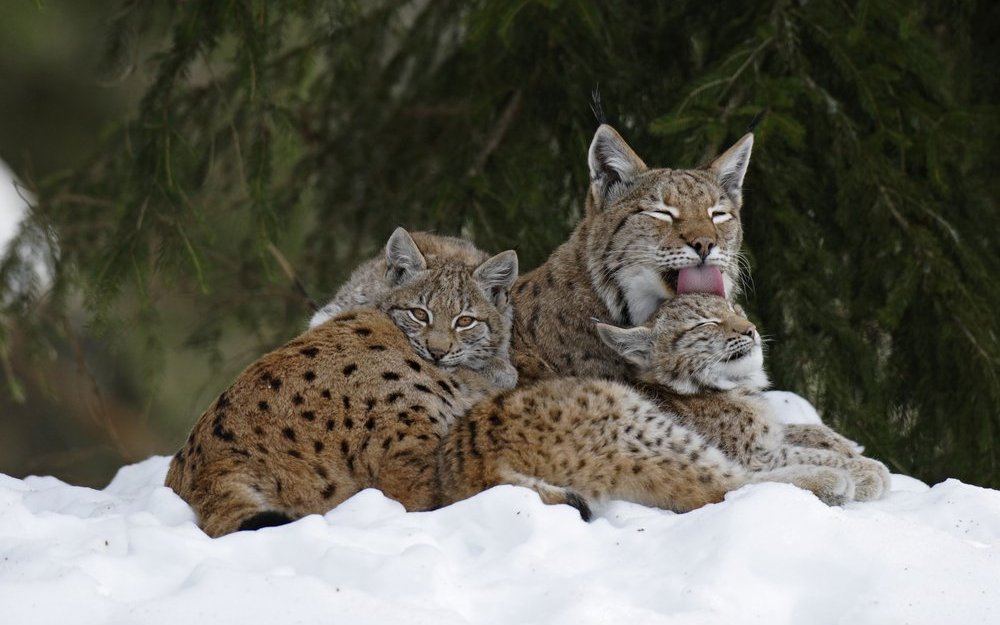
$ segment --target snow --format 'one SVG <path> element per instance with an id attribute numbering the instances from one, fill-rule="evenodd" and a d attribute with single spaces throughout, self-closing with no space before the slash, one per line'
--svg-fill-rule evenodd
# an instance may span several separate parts
<path id="1" fill-rule="evenodd" d="M 801 424 L 820 425 L 824 424 L 818 412 L 809 401 L 793 392 L 776 390 L 772 390 L 762 393 L 769 407 L 771 417 L 780 424 Z M 849 441 L 859 454 L 864 452 L 864 447 L 855 441 Z"/>
<path id="2" fill-rule="evenodd" d="M 14 240 L 19 235 L 30 207 L 29 202 L 33 201 L 33 197 L 18 183 L 14 174 L 4 162 L 0 159 L 0 261 L 3 260 Z M 38 245 L 22 239 L 18 244 L 17 252 L 27 261 L 27 265 L 33 268 L 33 275 L 27 274 L 34 286 L 46 288 L 51 282 L 51 272 L 46 260 L 45 250 L 41 249 Z"/>
<path id="3" fill-rule="evenodd" d="M 2 257 L 9 243 L 17 233 L 27 208 L 25 200 L 21 197 L 15 184 L 15 179 L 13 174 L 5 163 L 0 159 L 0 257 Z"/>
<path id="4" fill-rule="evenodd" d="M 823 423 L 818 413 L 811 403 L 795 393 L 784 391 L 773 390 L 763 393 L 771 409 L 773 417 L 779 422 L 785 424 L 819 424 Z"/>
<path id="5" fill-rule="evenodd" d="M 546 506 L 529 490 L 505 485 L 432 513 L 408 513 L 375 490 L 363 491 L 324 516 L 313 515 L 286 526 L 210 539 L 199 530 L 187 505 L 162 484 L 169 458 L 157 457 L 121 469 L 109 486 L 101 491 L 68 485 L 52 477 L 0 478 L 0 624 L 266 623 L 519 623 L 670 623 L 685 624 L 782 623 L 922 624 L 1000 622 L 1000 492 L 948 480 L 931 488 L 912 478 L 894 476 L 894 490 L 883 500 L 831 509 L 808 493 L 785 484 L 752 485 L 731 493 L 724 502 L 681 515 L 622 502 L 609 502 L 589 524 L 568 506 Z"/>

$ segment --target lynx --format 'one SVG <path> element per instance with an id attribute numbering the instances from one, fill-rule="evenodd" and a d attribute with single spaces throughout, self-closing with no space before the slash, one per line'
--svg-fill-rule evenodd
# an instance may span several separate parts
<path id="1" fill-rule="evenodd" d="M 309 321 L 309 328 L 315 327 L 342 313 L 355 308 L 374 307 L 391 291 L 391 285 L 387 274 L 389 263 L 384 254 L 368 260 L 355 269 L 346 283 L 341 286 L 330 302 L 318 310 Z M 490 256 L 464 239 L 417 231 L 408 234 L 429 267 L 433 268 L 441 262 L 450 261 L 460 262 L 474 268 L 486 260 Z"/>
<path id="2" fill-rule="evenodd" d="M 496 484 L 514 484 L 534 489 L 545 502 L 573 504 L 587 520 L 591 502 L 613 497 L 683 512 L 721 499 L 727 491 L 751 482 L 774 481 L 789 482 L 810 490 L 827 504 L 880 497 L 887 487 L 888 471 L 876 461 L 857 456 L 846 440 L 832 432 L 820 438 L 821 428 L 801 430 L 798 437 L 829 449 L 802 448 L 782 441 L 783 429 L 766 417 L 767 404 L 756 395 L 767 385 L 759 334 L 733 305 L 715 295 L 693 294 L 676 297 L 664 304 L 651 327 L 623 329 L 598 323 L 599 336 L 617 353 L 637 367 L 645 393 L 614 381 L 572 378 L 543 380 L 480 402 L 456 422 L 441 446 L 441 476 L 444 502 L 458 501 Z M 659 404 L 646 397 L 652 391 Z"/>
<path id="3" fill-rule="evenodd" d="M 384 255 L 369 260 L 358 267 L 330 301 L 313 315 L 308 327 L 313 328 L 341 313 L 360 307 L 378 307 L 389 294 L 399 278 L 399 272 L 414 264 L 432 269 L 444 263 L 458 263 L 468 266 L 470 270 L 487 260 L 488 255 L 464 239 L 421 232 L 408 233 L 399 227 L 388 240 Z M 509 360 L 509 341 L 504 340 L 482 371 L 492 384 L 500 388 L 514 388 L 518 374 Z M 501 313 L 503 337 L 510 335 L 513 313 L 507 290 L 499 290 L 491 295 L 497 308 Z"/>
<path id="4" fill-rule="evenodd" d="M 488 259 L 473 270 L 463 263 L 445 261 L 430 269 L 406 232 L 396 234 L 386 261 L 392 288 L 380 301 L 379 310 L 355 308 L 325 322 L 251 364 L 199 419 L 181 450 L 173 458 L 165 483 L 194 507 L 201 528 L 211 536 L 286 523 L 303 515 L 325 512 L 361 489 L 374 486 L 411 510 L 427 510 L 439 505 L 436 458 L 439 442 L 453 421 L 492 389 L 481 371 L 509 339 L 502 313 L 493 302 L 510 288 L 517 274 L 517 255 L 509 251 Z"/>
<path id="5" fill-rule="evenodd" d="M 511 351 L 514 363 L 525 380 L 563 375 L 624 379 L 628 363 L 603 343 L 594 330 L 592 317 L 619 326 L 640 325 L 650 318 L 662 302 L 679 292 L 709 292 L 732 297 L 740 285 L 739 252 L 744 235 L 740 223 L 743 179 L 749 164 L 754 135 L 748 134 L 703 169 L 650 169 L 611 126 L 602 124 L 595 135 L 588 156 L 591 183 L 584 217 L 568 240 L 554 252 L 544 264 L 522 276 L 514 288 L 515 322 Z"/>
<path id="6" fill-rule="evenodd" d="M 862 501 L 880 498 L 889 489 L 889 472 L 880 462 L 859 455 L 849 440 L 822 426 L 783 425 L 768 415 L 769 407 L 759 393 L 770 384 L 764 370 L 760 335 L 739 307 L 717 296 L 704 294 L 690 294 L 677 297 L 663 304 L 654 320 L 645 326 L 623 329 L 605 324 L 597 324 L 599 335 L 608 345 L 636 368 L 636 377 L 643 382 L 642 392 L 655 400 L 661 410 L 676 416 L 679 423 L 694 430 L 728 457 L 751 471 L 765 471 L 793 464 L 824 465 L 846 469 L 856 484 L 855 498 Z"/>
<path id="7" fill-rule="evenodd" d="M 725 493 L 749 483 L 769 481 L 788 482 L 811 491 L 828 504 L 836 506 L 852 499 L 855 485 L 845 470 L 831 467 L 792 465 L 766 471 L 752 471 L 731 460 L 694 431 L 680 424 L 675 415 L 664 411 L 634 389 L 614 381 L 574 378 L 557 378 L 499 393 L 478 403 L 452 426 L 441 445 L 440 466 L 443 504 L 463 500 L 495 485 L 510 484 L 534 489 L 546 504 L 568 504 L 578 509 L 583 519 L 590 520 L 592 504 L 608 499 L 620 499 L 680 512 L 723 500 Z"/>

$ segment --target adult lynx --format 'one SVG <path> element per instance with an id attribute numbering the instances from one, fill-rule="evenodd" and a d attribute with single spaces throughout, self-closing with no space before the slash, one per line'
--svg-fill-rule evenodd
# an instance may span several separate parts
<path id="1" fill-rule="evenodd" d="M 592 318 L 623 327 L 641 324 L 651 317 L 663 301 L 680 292 L 708 292 L 732 298 L 740 282 L 738 256 L 742 240 L 740 217 L 743 181 L 750 158 L 753 136 L 749 133 L 703 169 L 649 169 L 614 129 L 604 124 L 598 128 L 589 151 L 590 186 L 586 214 L 567 242 L 560 246 L 544 264 L 520 278 L 514 288 L 515 324 L 511 353 L 515 365 L 525 380 L 564 375 L 625 379 L 628 363 L 604 344 L 596 334 Z"/>

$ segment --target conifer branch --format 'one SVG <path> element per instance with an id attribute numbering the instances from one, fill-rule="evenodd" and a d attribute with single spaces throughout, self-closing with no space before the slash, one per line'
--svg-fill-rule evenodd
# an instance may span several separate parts
<path id="1" fill-rule="evenodd" d="M 274 258 L 293 286 L 295 291 L 301 296 L 312 312 L 318 311 L 320 307 L 316 301 L 311 297 L 289 261 L 273 243 L 269 241 L 266 245 L 268 250 Z"/>

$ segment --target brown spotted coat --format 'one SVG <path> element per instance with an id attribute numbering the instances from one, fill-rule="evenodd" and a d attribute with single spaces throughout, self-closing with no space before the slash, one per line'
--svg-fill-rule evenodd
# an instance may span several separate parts
<path id="1" fill-rule="evenodd" d="M 291 518 L 326 512 L 361 489 L 372 487 L 401 502 L 409 510 L 428 510 L 439 504 L 436 464 L 437 444 L 455 418 L 487 392 L 480 376 L 462 368 L 449 375 L 421 359 L 389 317 L 379 311 L 359 310 L 336 317 L 266 355 L 248 367 L 198 420 L 185 444 L 172 460 L 165 483 L 195 508 L 200 526 L 212 537 L 236 531 L 242 522 L 260 513 L 276 512 Z"/>
<path id="2" fill-rule="evenodd" d="M 441 475 L 444 503 L 461 500 L 498 484 L 512 484 L 534 489 L 547 504 L 565 503 L 577 507 L 585 519 L 590 515 L 590 504 L 608 499 L 620 499 L 681 512 L 721 500 L 728 491 L 752 482 L 773 481 L 790 482 L 815 493 L 826 503 L 839 504 L 851 499 L 854 484 L 843 470 L 827 467 L 785 467 L 770 471 L 751 471 L 731 460 L 694 431 L 680 424 L 675 415 L 664 411 L 629 386 L 609 381 L 560 377 L 502 393 L 479 403 L 453 425 L 441 447 Z"/>

